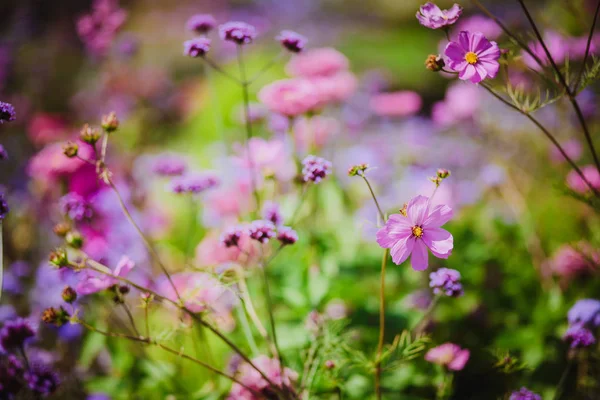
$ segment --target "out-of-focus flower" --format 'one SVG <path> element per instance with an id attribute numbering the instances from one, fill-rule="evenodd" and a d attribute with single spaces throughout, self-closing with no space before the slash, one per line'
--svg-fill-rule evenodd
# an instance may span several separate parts
<path id="1" fill-rule="evenodd" d="M 446 343 L 433 348 L 428 351 L 425 356 L 426 361 L 446 367 L 451 370 L 455 371 L 459 371 L 463 369 L 470 357 L 470 351 L 466 349 L 462 349 L 458 345 L 451 343 Z"/>
<path id="2" fill-rule="evenodd" d="M 304 153 L 314 150 L 322 149 L 329 141 L 339 133 L 341 128 L 338 120 L 334 118 L 317 115 L 317 116 L 301 118 L 297 119 L 293 127 L 293 134 L 296 145 L 297 151 Z"/>
<path id="3" fill-rule="evenodd" d="M 189 18 L 186 24 L 187 29 L 198 34 L 205 34 L 215 28 L 217 23 L 214 17 L 210 14 L 196 14 Z"/>
<path id="4" fill-rule="evenodd" d="M 255 39 L 257 34 L 255 27 L 244 22 L 235 21 L 231 21 L 219 26 L 219 34 L 222 40 L 235 42 L 236 44 L 241 45 L 250 44 Z"/>
<path id="5" fill-rule="evenodd" d="M 593 334 L 590 330 L 579 324 L 575 324 L 577 325 L 570 326 L 563 337 L 563 340 L 570 344 L 570 348 L 583 348 L 588 347 L 595 343 L 596 340 Z"/>
<path id="6" fill-rule="evenodd" d="M 323 158 L 312 155 L 308 155 L 302 162 L 303 167 L 302 172 L 303 178 L 305 182 L 311 181 L 315 183 L 319 183 L 331 173 L 332 164 L 328 161 Z"/>
<path id="7" fill-rule="evenodd" d="M 239 368 L 238 373 L 238 378 L 246 387 L 234 382 L 227 400 L 258 400 L 262 398 L 246 388 L 247 387 L 261 394 L 265 398 L 277 397 L 277 391 L 264 379 L 260 373 L 247 363 L 243 363 Z M 253 359 L 252 362 L 274 384 L 286 393 L 295 393 L 292 384 L 298 379 L 298 374 L 294 371 L 288 368 L 282 369 L 278 360 L 261 355 Z"/>
<path id="8" fill-rule="evenodd" d="M 166 153 L 158 156 L 152 160 L 152 170 L 156 175 L 168 177 L 179 176 L 183 175 L 187 168 L 187 164 L 185 160 L 179 155 Z"/>
<path id="9" fill-rule="evenodd" d="M 564 245 L 560 247 L 546 264 L 554 274 L 564 278 L 570 278 L 579 275 L 592 272 L 595 266 L 600 259 L 600 253 L 592 248 L 589 243 L 581 242 L 575 247 L 568 245 Z"/>
<path id="10" fill-rule="evenodd" d="M 207 266 L 216 267 L 230 263 L 236 263 L 241 264 L 250 263 L 258 253 L 245 228 L 237 227 L 229 229 L 225 230 L 222 237 L 212 234 L 207 235 L 199 244 L 196 249 L 196 261 L 199 266 Z M 237 240 L 237 246 L 233 245 Z"/>
<path id="11" fill-rule="evenodd" d="M 4 193 L 0 193 L 0 221 L 4 219 L 5 219 L 6 215 L 9 213 L 10 209 L 8 204 L 4 197 Z"/>
<path id="12" fill-rule="evenodd" d="M 265 220 L 271 221 L 275 226 L 279 226 L 283 224 L 284 219 L 281 213 L 279 205 L 276 202 L 268 201 L 264 203 L 261 214 L 262 218 Z"/>
<path id="13" fill-rule="evenodd" d="M 174 180 L 172 184 L 172 192 L 179 194 L 199 194 L 216 187 L 220 184 L 220 180 L 216 175 L 209 173 L 204 173 L 202 174 L 195 174 L 181 177 Z"/>
<path id="14" fill-rule="evenodd" d="M 77 293 L 81 295 L 89 295 L 106 289 L 121 282 L 117 279 L 110 276 L 94 272 L 84 272 L 85 274 L 83 279 L 77 284 L 76 289 Z M 113 271 L 113 276 L 124 278 L 128 276 L 135 266 L 135 264 L 128 256 L 123 256 Z"/>
<path id="15" fill-rule="evenodd" d="M 575 170 L 569 172 L 566 178 L 566 182 L 568 187 L 574 191 L 582 194 L 590 192 L 591 190 L 589 186 Z M 592 165 L 588 165 L 580 168 L 583 175 L 593 188 L 600 189 L 600 174 L 596 166 Z"/>
<path id="16" fill-rule="evenodd" d="M 480 106 L 480 102 L 481 98 L 480 89 L 470 84 L 464 83 L 459 81 L 449 87 L 443 101 L 435 103 L 432 110 L 432 119 L 436 124 L 444 126 L 451 125 L 469 119 L 471 119 Z"/>
<path id="17" fill-rule="evenodd" d="M 233 160 L 236 165 L 249 173 L 252 169 L 258 175 L 257 178 L 261 179 L 265 177 L 274 177 L 280 180 L 285 181 L 293 178 L 296 172 L 296 167 L 289 151 L 282 140 L 277 139 L 267 140 L 255 137 L 250 139 L 246 146 L 236 145 L 234 148 L 236 155 Z M 250 156 L 247 154 L 250 150 Z"/>
<path id="18" fill-rule="evenodd" d="M 487 38 L 493 40 L 498 38 L 502 33 L 502 29 L 498 25 L 498 24 L 491 19 L 480 15 L 475 15 L 465 18 L 461 18 L 455 29 L 459 32 L 464 31 L 477 32 L 481 32 Z"/>
<path id="19" fill-rule="evenodd" d="M 259 100 L 272 112 L 290 117 L 293 117 L 304 114 L 314 109 L 319 103 L 321 99 L 314 84 L 305 79 L 284 79 L 269 84 L 263 87 L 258 94 Z"/>
<path id="20" fill-rule="evenodd" d="M 42 145 L 62 139 L 67 129 L 64 119 L 56 115 L 45 113 L 37 113 L 32 116 L 27 127 L 27 133 L 30 140 L 37 145 Z"/>
<path id="21" fill-rule="evenodd" d="M 349 71 L 343 71 L 331 75 L 308 78 L 317 90 L 319 102 L 317 107 L 321 108 L 331 103 L 337 103 L 345 101 L 355 92 L 358 85 L 357 80 L 355 75 Z"/>
<path id="22" fill-rule="evenodd" d="M 430 287 L 433 288 L 433 292 L 437 295 L 444 295 L 453 297 L 463 296 L 463 288 L 461 282 L 460 283 L 461 277 L 460 272 L 456 270 L 445 268 L 440 268 L 440 269 L 430 274 Z"/>
<path id="23" fill-rule="evenodd" d="M 422 106 L 422 99 L 418 93 L 411 91 L 397 91 L 399 92 L 382 93 L 374 95 L 370 101 L 370 108 L 377 116 L 392 117 L 406 117 L 418 113 Z"/>
<path id="24" fill-rule="evenodd" d="M 349 61 L 342 53 L 332 48 L 318 48 L 311 49 L 291 59 L 286 67 L 286 71 L 292 76 L 307 77 L 331 76 L 343 71 L 348 70 L 349 66 Z"/>
<path id="25" fill-rule="evenodd" d="M 482 33 L 462 31 L 459 35 L 457 41 L 450 42 L 446 47 L 444 53 L 447 59 L 447 65 L 454 71 L 459 72 L 459 79 L 464 80 L 469 80 L 474 83 L 478 83 L 487 78 L 493 78 L 497 75 L 500 65 L 498 61 L 501 53 L 499 48 L 496 42 L 488 41 Z"/>
<path id="26" fill-rule="evenodd" d="M 0 124 L 16 120 L 16 112 L 12 104 L 0 101 Z"/>
<path id="27" fill-rule="evenodd" d="M 513 392 L 509 398 L 509 400 L 542 400 L 541 396 L 531 391 L 524 387 L 522 387 L 519 391 Z"/>
<path id="28" fill-rule="evenodd" d="M 304 36 L 292 31 L 288 30 L 284 30 L 278 35 L 276 39 L 281 43 L 283 47 L 290 51 L 294 53 L 298 53 L 302 51 L 306 44 L 307 40 Z"/>
<path id="29" fill-rule="evenodd" d="M 418 290 L 411 293 L 406 297 L 404 301 L 407 306 L 414 309 L 423 310 L 427 310 L 431 303 L 433 299 L 430 291 L 425 289 L 421 290 Z"/>
<path id="30" fill-rule="evenodd" d="M 285 226 L 278 228 L 277 237 L 278 241 L 283 245 L 291 245 L 295 244 L 298 240 L 298 235 L 295 230 L 289 227 Z"/>
<path id="31" fill-rule="evenodd" d="M 600 326 L 600 301 L 595 299 L 581 299 L 576 302 L 568 312 L 567 317 L 570 325 L 576 325 L 578 324 L 583 326 L 598 327 Z"/>
<path id="32" fill-rule="evenodd" d="M 455 3 L 449 10 L 442 10 L 436 5 L 430 2 L 429 2 L 420 7 L 420 10 L 415 14 L 420 23 L 424 26 L 431 29 L 437 29 L 453 25 L 459 18 L 462 13 L 462 7 Z"/>
<path id="33" fill-rule="evenodd" d="M 58 375 L 47 366 L 39 364 L 33 364 L 30 369 L 25 372 L 24 377 L 29 388 L 36 394 L 44 396 L 48 396 L 55 392 L 59 386 L 60 382 Z"/>
<path id="34" fill-rule="evenodd" d="M 572 139 L 565 142 L 561 145 L 563 149 L 567 155 L 571 160 L 576 161 L 580 159 L 583 152 L 582 146 L 579 140 L 575 139 Z M 552 146 L 551 150 L 550 155 L 551 160 L 555 163 L 562 163 L 566 162 L 566 160 L 555 146 Z"/>
<path id="35" fill-rule="evenodd" d="M 73 220 L 78 221 L 88 220 L 92 218 L 94 214 L 94 211 L 91 205 L 88 201 L 78 194 L 72 192 L 63 196 L 59 201 L 60 206 L 62 213 L 66 215 Z"/>
<path id="36" fill-rule="evenodd" d="M 268 115 L 268 111 L 264 105 L 259 103 L 249 103 L 248 106 L 248 118 L 251 124 L 262 122 Z M 241 124 L 245 124 L 245 112 L 243 104 L 239 109 L 236 118 Z"/>
<path id="37" fill-rule="evenodd" d="M 184 55 L 194 58 L 201 57 L 210 51 L 211 44 L 211 40 L 204 37 L 196 38 L 184 42 Z"/>
<path id="38" fill-rule="evenodd" d="M 554 61 L 558 64 L 562 63 L 566 58 L 568 54 L 568 41 L 561 35 L 553 31 L 547 31 L 544 35 L 544 42 L 548 50 Z M 544 48 L 540 42 L 533 42 L 528 44 L 528 46 L 535 55 L 541 62 L 543 66 L 549 65 L 550 63 L 546 55 Z M 524 51 L 523 50 L 522 55 L 524 63 L 529 67 L 535 70 L 539 70 L 542 68 L 530 54 Z"/>
<path id="39" fill-rule="evenodd" d="M 92 11 L 77 20 L 77 31 L 80 37 L 90 52 L 96 55 L 104 55 L 110 47 L 119 30 L 125 22 L 127 14 L 125 10 L 119 8 L 116 0 L 95 0 L 92 6 Z"/>
<path id="40" fill-rule="evenodd" d="M 262 220 L 255 220 L 249 225 L 248 229 L 249 237 L 263 244 L 267 243 L 270 239 L 276 237 L 276 228 L 274 224 L 270 221 Z"/>
<path id="41" fill-rule="evenodd" d="M 347 317 L 349 313 L 348 307 L 344 301 L 340 299 L 332 299 L 325 307 L 324 313 L 326 317 L 332 320 L 339 320 Z"/>
<path id="42" fill-rule="evenodd" d="M 435 257 L 446 259 L 451 255 L 453 247 L 453 235 L 440 227 L 452 218 L 453 212 L 451 208 L 445 205 L 430 206 L 428 197 L 422 196 L 416 196 L 407 205 L 405 214 L 394 214 L 390 216 L 385 226 L 377 232 L 377 242 L 381 247 L 390 249 L 394 264 L 400 265 L 411 255 L 411 264 L 413 269 L 419 271 L 427 269 L 428 265 L 428 248 Z"/>
<path id="43" fill-rule="evenodd" d="M 22 348 L 28 340 L 35 336 L 35 331 L 26 319 L 18 318 L 17 319 L 5 322 L 0 332 L 0 345 L 5 352 L 11 352 Z"/>

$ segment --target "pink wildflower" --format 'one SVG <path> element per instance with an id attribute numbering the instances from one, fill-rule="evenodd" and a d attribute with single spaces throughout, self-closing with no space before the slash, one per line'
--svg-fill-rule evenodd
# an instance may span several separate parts
<path id="1" fill-rule="evenodd" d="M 466 349 L 461 349 L 458 345 L 451 343 L 446 343 L 431 349 L 426 353 L 425 358 L 426 361 L 446 367 L 451 370 L 455 371 L 459 371 L 463 369 L 470 357 L 470 351 Z"/>
<path id="2" fill-rule="evenodd" d="M 405 117 L 416 114 L 422 108 L 422 99 L 418 93 L 411 91 L 397 91 L 399 92 L 382 93 L 374 95 L 371 99 L 370 104 L 371 109 L 377 116 L 392 117 Z"/>
<path id="3" fill-rule="evenodd" d="M 302 53 L 290 60 L 286 67 L 286 71 L 292 76 L 305 77 L 314 77 L 331 76 L 349 68 L 349 61 L 342 53 L 332 48 L 315 48 Z"/>
<path id="4" fill-rule="evenodd" d="M 576 192 L 583 194 L 588 192 L 591 190 L 587 184 L 575 170 L 572 170 L 567 176 L 566 180 L 567 186 Z M 600 174 L 595 166 L 589 165 L 584 167 L 580 168 L 582 173 L 590 184 L 596 189 L 600 189 Z"/>
<path id="5" fill-rule="evenodd" d="M 499 66 L 500 50 L 496 42 L 491 42 L 486 39 L 482 33 L 476 32 L 461 31 L 457 41 L 450 42 L 446 47 L 444 53 L 446 57 L 447 65 L 454 71 L 458 72 L 460 80 L 470 80 L 474 83 L 478 83 L 487 78 L 493 78 L 498 74 Z"/>
<path id="6" fill-rule="evenodd" d="M 102 274 L 95 272 L 88 272 L 84 279 L 77 284 L 76 289 L 77 293 L 81 295 L 89 295 L 109 288 L 110 287 L 119 283 L 118 279 Z M 128 256 L 123 256 L 117 265 L 113 272 L 113 276 L 125 278 L 135 266 L 135 264 Z"/>
<path id="7" fill-rule="evenodd" d="M 260 373 L 247 363 L 243 363 L 239 368 L 238 373 L 238 379 L 246 386 L 263 395 L 262 397 L 258 397 L 257 395 L 246 388 L 236 383 L 232 387 L 229 395 L 228 400 L 258 400 L 263 397 L 266 398 L 277 397 L 275 390 L 269 384 L 261 375 Z M 285 392 L 294 393 L 292 385 L 298 378 L 298 374 L 294 371 L 288 368 L 283 368 L 283 374 L 279 361 L 263 355 L 257 357 L 252 360 L 253 364 L 265 374 L 271 382 Z"/>
<path id="8" fill-rule="evenodd" d="M 313 109 L 318 105 L 320 100 L 317 89 L 313 83 L 305 79 L 285 79 L 274 82 L 263 87 L 258 94 L 259 100 L 272 112 L 292 117 L 304 114 Z"/>

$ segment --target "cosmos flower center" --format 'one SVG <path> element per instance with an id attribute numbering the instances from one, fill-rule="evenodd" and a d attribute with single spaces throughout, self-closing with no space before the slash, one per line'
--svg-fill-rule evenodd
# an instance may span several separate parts
<path id="1" fill-rule="evenodd" d="M 478 57 L 476 53 L 472 52 L 467 52 L 465 56 L 465 60 L 470 64 L 472 65 L 478 62 Z"/>
<path id="2" fill-rule="evenodd" d="M 423 228 L 420 226 L 413 226 L 412 229 L 412 233 L 415 237 L 420 238 L 423 236 Z"/>

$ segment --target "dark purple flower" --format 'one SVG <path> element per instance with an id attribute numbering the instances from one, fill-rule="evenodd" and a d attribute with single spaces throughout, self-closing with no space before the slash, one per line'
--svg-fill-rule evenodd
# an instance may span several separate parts
<path id="1" fill-rule="evenodd" d="M 255 27 L 244 22 L 235 21 L 231 21 L 224 24 L 219 27 L 219 34 L 222 40 L 230 41 L 234 42 L 239 45 L 250 44 L 256 37 L 256 31 Z"/>
<path id="2" fill-rule="evenodd" d="M 473 33 L 471 32 L 463 31 L 459 33 L 458 40 L 449 43 L 446 47 L 444 53 L 446 57 L 446 63 L 450 69 L 459 73 L 459 79 L 464 80 L 470 80 L 474 83 L 478 83 L 487 78 L 493 78 L 497 75 L 499 68 L 499 60 L 501 53 L 500 49 L 495 42 L 487 40 L 482 33 L 478 32 Z"/>
<path id="3" fill-rule="evenodd" d="M 530 391 L 527 388 L 523 387 L 517 392 L 513 392 L 510 397 L 509 400 L 542 400 L 541 396 L 535 393 Z"/>
<path id="4" fill-rule="evenodd" d="M 17 357 L 13 355 L 10 355 L 6 358 L 4 363 L 0 362 L 0 398 L 3 399 L 7 398 L 12 399 L 11 395 L 17 394 L 23 387 L 21 380 L 24 370 L 23 365 Z M 7 397 L 1 396 L 3 394 L 9 396 Z"/>
<path id="5" fill-rule="evenodd" d="M 8 153 L 4 147 L 4 146 L 0 144 L 0 160 L 7 160 L 9 158 Z"/>
<path id="6" fill-rule="evenodd" d="M 301 52 L 304 48 L 306 44 L 307 40 L 304 36 L 292 31 L 288 30 L 283 30 L 276 38 L 286 49 L 292 52 L 296 53 Z"/>
<path id="7" fill-rule="evenodd" d="M 173 192 L 179 194 L 199 194 L 207 190 L 217 187 L 220 183 L 219 178 L 212 174 L 197 174 L 193 175 L 185 176 L 173 181 L 172 188 Z"/>
<path id="8" fill-rule="evenodd" d="M 569 343 L 571 348 L 582 348 L 590 346 L 596 342 L 595 338 L 592 332 L 578 323 L 568 328 L 568 329 L 562 339 Z"/>
<path id="9" fill-rule="evenodd" d="M 232 247 L 237 247 L 243 233 L 243 229 L 240 227 L 234 227 L 229 229 L 222 233 L 220 240 L 227 248 Z"/>
<path id="10" fill-rule="evenodd" d="M 331 162 L 319 157 L 312 155 L 308 155 L 302 162 L 303 168 L 302 172 L 304 181 L 306 182 L 311 181 L 315 183 L 318 183 L 328 175 L 329 175 L 332 166 Z"/>
<path id="11" fill-rule="evenodd" d="M 156 158 L 152 167 L 152 171 L 156 174 L 162 176 L 178 176 L 182 175 L 185 171 L 187 167 L 186 162 L 180 157 L 182 156 L 166 154 Z"/>
<path id="12" fill-rule="evenodd" d="M 276 226 L 280 226 L 283 222 L 283 217 L 280 211 L 279 205 L 273 202 L 267 201 L 264 205 L 262 209 L 262 218 L 266 220 L 270 221 Z"/>
<path id="13" fill-rule="evenodd" d="M 9 206 L 4 197 L 4 193 L 0 193 L 0 221 L 4 219 L 10 210 Z"/>
<path id="14" fill-rule="evenodd" d="M 600 326 L 600 301 L 595 299 L 582 299 L 577 301 L 568 312 L 567 316 L 570 325 L 575 325 L 579 324 L 585 326 L 596 327 Z"/>
<path id="15" fill-rule="evenodd" d="M 436 5 L 430 2 L 429 2 L 420 7 L 420 10 L 416 13 L 416 17 L 423 26 L 433 29 L 437 29 L 453 25 L 459 18 L 462 13 L 462 8 L 458 4 L 454 4 L 453 7 L 448 10 L 442 10 Z"/>
<path id="16" fill-rule="evenodd" d="M 201 57 L 205 55 L 210 49 L 211 44 L 211 40 L 204 37 L 192 39 L 184 42 L 184 55 L 194 58 Z"/>
<path id="17" fill-rule="evenodd" d="M 40 364 L 31 366 L 30 370 L 25 372 L 24 377 L 30 389 L 34 392 L 43 396 L 47 396 L 55 392 L 60 383 L 57 374 L 47 367 Z"/>
<path id="18" fill-rule="evenodd" d="M 0 344 L 5 351 L 9 351 L 22 348 L 27 340 L 35 336 L 35 332 L 34 330 L 27 321 L 21 318 L 17 318 L 17 319 L 6 322 L 0 331 Z"/>
<path id="19" fill-rule="evenodd" d="M 297 232 L 292 229 L 292 228 L 285 226 L 278 229 L 277 238 L 282 245 L 291 245 L 297 242 L 298 238 Z"/>
<path id="20" fill-rule="evenodd" d="M 275 225 L 271 221 L 261 220 L 254 220 L 250 225 L 248 229 L 249 236 L 253 239 L 258 241 L 264 244 L 268 242 L 272 238 L 276 236 Z"/>
<path id="21" fill-rule="evenodd" d="M 453 269 L 441 268 L 430 274 L 430 286 L 433 290 L 434 294 L 439 295 L 444 295 L 452 297 L 463 296 L 463 289 L 460 281 L 461 277 L 460 272 Z"/>
<path id="22" fill-rule="evenodd" d="M 14 121 L 16 118 L 16 113 L 14 107 L 9 103 L 1 102 L 0 100 L 0 124 L 4 124 L 2 123 L 7 122 Z"/>
<path id="23" fill-rule="evenodd" d="M 212 15 L 208 14 L 198 14 L 191 16 L 188 20 L 186 25 L 188 30 L 195 32 L 199 34 L 205 34 L 212 30 L 216 25 L 216 20 Z"/>
<path id="24" fill-rule="evenodd" d="M 77 32 L 87 48 L 91 53 L 100 56 L 106 54 L 112 43 L 117 33 L 125 22 L 127 15 L 126 11 L 120 8 L 117 0 L 94 0 L 92 7 L 92 11 L 88 14 L 82 16 L 76 21 Z"/>
<path id="25" fill-rule="evenodd" d="M 62 197 L 59 202 L 62 212 L 70 218 L 75 221 L 79 221 L 88 220 L 92 218 L 94 214 L 93 208 L 91 206 L 83 197 L 78 194 L 74 192 L 70 192 Z"/>

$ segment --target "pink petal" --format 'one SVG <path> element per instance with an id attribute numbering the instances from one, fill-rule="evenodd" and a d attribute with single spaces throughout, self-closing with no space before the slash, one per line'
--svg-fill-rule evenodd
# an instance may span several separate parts
<path id="1" fill-rule="evenodd" d="M 459 73 L 459 78 L 462 80 L 468 80 L 472 78 L 472 77 L 476 75 L 476 70 L 474 66 L 470 64 L 468 66 Z"/>
<path id="2" fill-rule="evenodd" d="M 501 65 L 497 62 L 492 62 L 481 60 L 483 61 L 480 61 L 481 66 L 485 68 L 487 72 L 487 75 L 491 78 L 495 78 L 499 70 L 500 66 Z"/>
<path id="3" fill-rule="evenodd" d="M 411 226 L 422 225 L 428 212 L 429 203 L 429 199 L 425 196 L 419 195 L 410 200 L 407 206 L 407 216 L 412 224 Z"/>
<path id="4" fill-rule="evenodd" d="M 469 50 L 477 54 L 482 51 L 486 49 L 489 45 L 489 42 L 484 36 L 481 32 L 476 32 L 472 34 Z"/>
<path id="5" fill-rule="evenodd" d="M 411 257 L 411 265 L 414 270 L 418 271 L 422 271 L 428 268 L 428 252 L 427 247 L 422 240 L 415 240 L 415 241 Z"/>
<path id="6" fill-rule="evenodd" d="M 453 361 L 448 364 L 448 368 L 451 370 L 458 371 L 463 369 L 470 357 L 470 351 L 466 349 L 463 349 L 457 354 L 453 360 Z"/>
<path id="7" fill-rule="evenodd" d="M 392 247 L 391 252 L 393 262 L 397 265 L 402 264 L 410 255 L 412 251 L 416 241 L 414 237 L 409 236 L 404 239 L 400 240 Z"/>
<path id="8" fill-rule="evenodd" d="M 463 49 L 465 53 L 470 50 L 470 44 L 471 40 L 470 38 L 471 34 L 469 32 L 465 31 L 461 31 L 459 34 L 458 38 L 458 42 Z"/>
<path id="9" fill-rule="evenodd" d="M 446 259 L 451 255 L 453 247 L 453 236 L 447 231 L 441 228 L 426 228 L 423 233 L 422 240 L 424 243 L 431 251 L 436 257 Z"/>
<path id="10" fill-rule="evenodd" d="M 396 243 L 397 239 L 391 235 L 390 234 L 387 226 L 383 227 L 377 231 L 376 238 L 377 243 L 383 248 L 390 248 Z"/>
<path id="11" fill-rule="evenodd" d="M 113 273 L 116 276 L 122 277 L 126 277 L 134 267 L 135 263 L 127 256 L 123 256 L 119 261 Z"/>
<path id="12" fill-rule="evenodd" d="M 450 59 L 455 62 L 460 62 L 464 60 L 466 52 L 465 51 L 459 44 L 454 42 L 450 42 L 446 47 L 444 53 Z"/>
<path id="13" fill-rule="evenodd" d="M 400 227 L 405 227 L 409 229 L 412 228 L 413 225 L 410 220 L 406 217 L 400 214 L 393 214 L 388 217 L 388 220 L 386 224 L 387 225 L 391 227 L 393 226 L 395 231 L 398 231 Z"/>
<path id="14" fill-rule="evenodd" d="M 480 64 L 482 63 L 478 63 L 474 65 L 475 67 L 476 74 L 471 78 L 471 82 L 474 83 L 478 83 L 484 80 L 487 76 L 487 70 Z"/>
<path id="15" fill-rule="evenodd" d="M 491 42 L 491 45 L 486 49 L 478 53 L 477 55 L 480 60 L 486 59 L 487 60 L 491 59 L 492 60 L 496 60 L 500 57 L 501 51 L 500 53 L 500 49 L 496 43 L 497 42 Z"/>
<path id="16" fill-rule="evenodd" d="M 453 210 L 449 206 L 445 205 L 437 205 L 431 210 L 429 215 L 423 223 L 423 227 L 435 227 L 433 228 L 441 227 L 451 219 L 453 215 Z"/>

